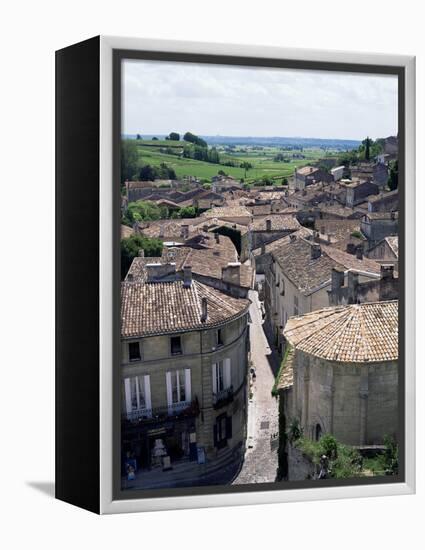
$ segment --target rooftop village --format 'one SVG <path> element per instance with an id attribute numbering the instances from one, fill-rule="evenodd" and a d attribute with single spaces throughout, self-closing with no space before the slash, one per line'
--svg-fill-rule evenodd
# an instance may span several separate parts
<path id="1" fill-rule="evenodd" d="M 150 201 L 171 211 L 193 206 L 197 216 L 190 218 L 168 218 L 122 225 L 122 239 L 138 236 L 161 241 L 163 251 L 151 258 L 140 248 L 123 276 L 121 298 L 122 432 L 124 452 L 138 460 L 139 473 L 134 483 L 148 483 L 143 471 L 150 471 L 148 486 L 160 487 L 171 470 L 176 487 L 196 478 L 197 483 L 213 483 L 218 472 L 229 484 L 241 469 L 249 442 L 246 416 L 260 370 L 251 349 L 257 334 L 263 332 L 278 363 L 269 397 L 277 403 L 281 441 L 287 437 L 288 427 L 296 425 L 304 437 L 317 441 L 327 433 L 365 453 L 384 444 L 385 436 L 397 437 L 398 325 L 398 191 L 388 189 L 389 161 L 397 157 L 393 147 L 390 152 L 354 167 L 313 165 L 296 169 L 286 185 L 249 187 L 226 175 L 214 177 L 210 189 L 205 189 L 194 179 L 183 181 L 126 181 L 122 202 L 123 215 L 134 201 Z M 278 478 L 293 480 L 315 475 L 314 465 L 300 464 L 299 451 L 287 440 L 276 457 Z"/>

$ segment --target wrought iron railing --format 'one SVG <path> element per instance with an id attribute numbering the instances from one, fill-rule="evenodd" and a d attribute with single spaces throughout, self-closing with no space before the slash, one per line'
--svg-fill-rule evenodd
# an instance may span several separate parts
<path id="1" fill-rule="evenodd" d="M 234 396 L 233 386 L 230 386 L 230 387 L 219 391 L 215 393 L 213 393 L 213 404 L 214 408 L 217 408 L 233 401 L 233 394 Z"/>
<path id="2" fill-rule="evenodd" d="M 132 422 L 155 421 L 170 418 L 174 418 L 182 416 L 197 416 L 199 413 L 199 405 L 197 399 L 192 400 L 194 401 L 184 401 L 172 404 L 172 405 L 160 407 L 137 409 L 123 414 L 123 419 Z"/>

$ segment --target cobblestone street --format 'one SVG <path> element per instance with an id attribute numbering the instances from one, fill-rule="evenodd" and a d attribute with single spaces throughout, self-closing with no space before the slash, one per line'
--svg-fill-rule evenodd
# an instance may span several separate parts
<path id="1" fill-rule="evenodd" d="M 252 290 L 249 296 L 252 302 L 250 309 L 252 324 L 250 328 L 251 356 L 256 375 L 252 388 L 253 395 L 249 402 L 248 413 L 247 446 L 243 466 L 232 484 L 262 483 L 275 481 L 277 469 L 278 421 L 278 403 L 271 393 L 279 363 L 279 359 L 270 348 L 263 329 L 263 324 L 257 292 Z"/>

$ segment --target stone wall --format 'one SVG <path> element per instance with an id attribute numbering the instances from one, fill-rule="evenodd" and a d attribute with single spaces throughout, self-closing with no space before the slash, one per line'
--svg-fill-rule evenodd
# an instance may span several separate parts
<path id="1" fill-rule="evenodd" d="M 320 425 L 322 433 L 331 433 L 342 443 L 353 445 L 369 445 L 382 444 L 384 436 L 388 434 L 396 435 L 398 408 L 397 404 L 398 382 L 398 362 L 368 363 L 358 364 L 326 361 L 296 350 L 292 410 L 288 412 L 288 416 L 300 418 L 304 433 L 308 437 L 314 438 L 316 426 Z"/>

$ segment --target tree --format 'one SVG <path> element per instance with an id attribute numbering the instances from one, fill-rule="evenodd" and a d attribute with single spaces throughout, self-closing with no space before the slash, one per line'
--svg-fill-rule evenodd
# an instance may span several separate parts
<path id="1" fill-rule="evenodd" d="M 196 217 L 196 211 L 195 207 L 191 206 L 185 206 L 187 207 L 182 207 L 179 212 L 180 217 L 183 218 L 192 218 Z"/>
<path id="2" fill-rule="evenodd" d="M 287 177 L 283 177 L 282 181 L 282 185 L 288 185 L 288 181 Z"/>
<path id="3" fill-rule="evenodd" d="M 141 249 L 145 251 L 145 256 L 152 257 L 156 257 L 161 256 L 163 245 L 162 241 L 156 238 L 152 239 L 142 235 L 133 235 L 129 237 L 121 240 L 121 277 L 124 278 L 129 269 L 134 258 L 138 256 Z"/>
<path id="4" fill-rule="evenodd" d="M 370 160 L 370 141 L 371 141 L 368 136 L 365 141 L 365 160 L 368 161 Z"/>
<path id="5" fill-rule="evenodd" d="M 139 134 L 137 134 L 136 137 L 137 140 L 142 140 L 142 136 Z"/>
<path id="6" fill-rule="evenodd" d="M 244 177 L 246 180 L 247 173 L 251 168 L 252 170 L 252 164 L 246 161 L 245 161 L 240 164 L 240 168 L 244 169 Z"/>
<path id="7" fill-rule="evenodd" d="M 391 191 L 392 191 L 398 188 L 398 162 L 397 160 L 390 163 L 390 169 L 388 181 L 388 186 Z"/>
<path id="8" fill-rule="evenodd" d="M 180 139 L 180 134 L 176 132 L 170 132 L 169 137 L 170 140 L 175 141 L 179 141 Z"/>
<path id="9" fill-rule="evenodd" d="M 188 142 L 193 143 L 196 145 L 207 148 L 208 146 L 206 142 L 201 138 L 190 132 L 186 132 L 183 137 L 183 140 Z"/>
<path id="10" fill-rule="evenodd" d="M 155 169 L 151 165 L 147 164 L 141 167 L 139 177 L 141 181 L 154 181 L 156 176 Z"/>
<path id="11" fill-rule="evenodd" d="M 121 181 L 131 180 L 137 177 L 137 173 L 139 168 L 140 161 L 138 149 L 136 141 L 130 139 L 128 140 L 122 140 L 121 147 Z"/>

